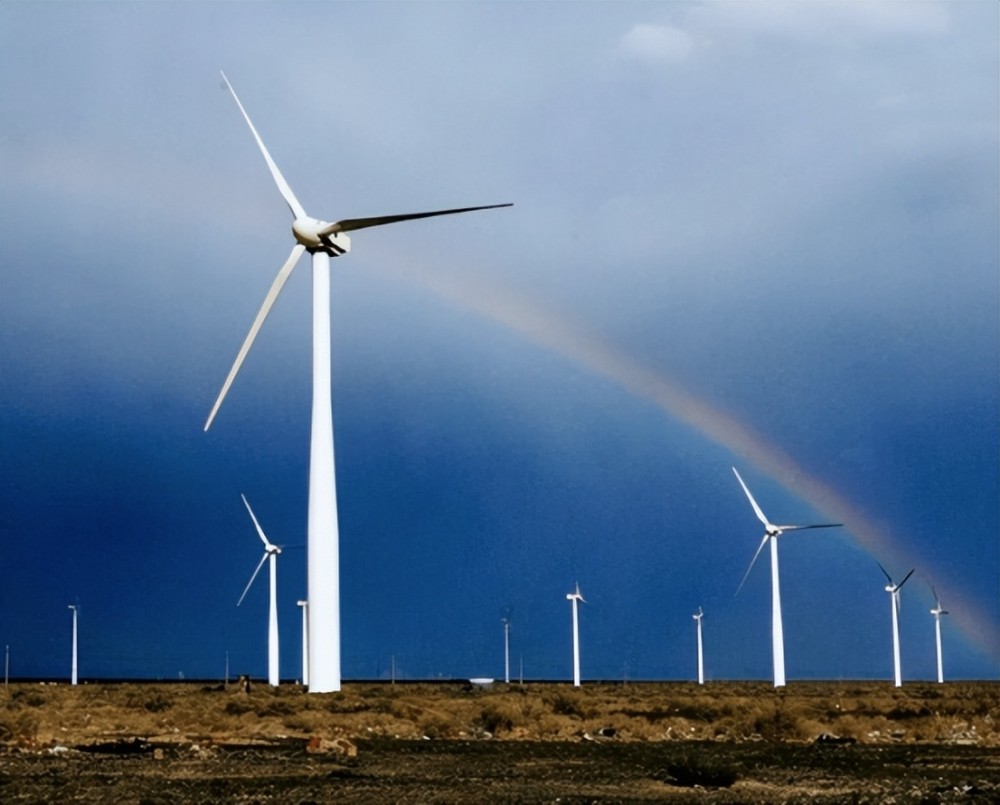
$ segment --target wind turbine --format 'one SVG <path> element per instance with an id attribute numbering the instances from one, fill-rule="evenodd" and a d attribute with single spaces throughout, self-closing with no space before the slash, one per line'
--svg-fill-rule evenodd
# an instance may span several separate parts
<path id="1" fill-rule="evenodd" d="M 772 643 L 774 686 L 781 687 L 786 684 L 784 659 L 783 632 L 781 611 L 777 540 L 786 531 L 820 528 L 838 527 L 842 524 L 782 525 L 772 524 L 766 517 L 757 503 L 735 467 L 734 472 L 761 523 L 764 525 L 765 533 L 737 590 L 737 596 L 765 544 L 770 542 L 772 589 Z"/>
<path id="2" fill-rule="evenodd" d="M 308 600 L 298 600 L 297 605 L 302 608 L 302 686 L 308 688 L 309 684 L 309 679 L 308 675 L 309 667 L 308 624 L 309 620 L 308 607 Z"/>
<path id="3" fill-rule="evenodd" d="M 501 619 L 504 631 L 504 657 L 505 679 L 505 684 L 510 684 L 509 642 L 510 622 L 506 617 Z"/>
<path id="4" fill-rule="evenodd" d="M 703 609 L 699 606 L 698 612 L 691 617 L 696 621 L 697 629 L 697 664 L 698 684 L 704 684 L 703 653 L 702 626 L 702 620 L 704 616 Z"/>
<path id="5" fill-rule="evenodd" d="M 578 581 L 575 586 L 574 592 L 567 594 L 566 598 L 572 602 L 573 655 L 573 664 L 574 686 L 579 688 L 581 684 L 580 673 L 580 660 L 579 641 L 578 618 L 578 602 L 587 603 L 580 592 Z"/>
<path id="6" fill-rule="evenodd" d="M 943 683 L 943 670 L 940 616 L 949 614 L 947 610 L 943 610 L 940 599 L 932 584 L 931 586 L 932 592 L 935 597 L 935 607 L 929 611 L 934 616 L 935 624 L 936 646 L 937 674 L 937 683 Z"/>
<path id="7" fill-rule="evenodd" d="M 79 605 L 68 605 L 68 608 L 73 611 L 72 618 L 72 643 L 71 666 L 71 685 L 78 685 L 78 617 Z"/>
<path id="8" fill-rule="evenodd" d="M 365 218 L 343 219 L 333 223 L 308 216 L 273 160 L 230 83 L 223 72 L 222 77 L 248 125 L 278 188 L 293 215 L 292 232 L 296 242 L 269 289 L 206 421 L 204 429 L 209 429 L 262 324 L 294 267 L 306 250 L 312 255 L 313 281 L 313 395 L 312 401 L 308 509 L 308 549 L 307 588 L 310 605 L 310 692 L 333 692 L 341 689 L 339 578 L 339 536 L 335 489 L 330 358 L 330 257 L 346 254 L 350 249 L 350 239 L 346 232 L 404 221 L 513 205 L 502 204 Z"/>
<path id="9" fill-rule="evenodd" d="M 897 585 L 882 565 L 877 563 L 889 582 L 885 588 L 886 592 L 890 593 L 892 612 L 893 644 L 894 674 L 894 683 L 896 687 L 901 687 L 902 683 L 901 676 L 900 651 L 898 620 L 898 614 L 900 607 L 900 590 L 915 570 L 912 568 L 901 581 Z"/>
<path id="10" fill-rule="evenodd" d="M 264 552 L 238 601 L 237 606 L 241 604 L 263 565 L 265 561 L 269 562 L 270 591 L 269 600 L 268 661 L 268 679 L 270 686 L 279 686 L 279 651 L 276 580 L 276 558 L 281 552 L 281 548 L 271 543 L 264 533 L 245 496 L 241 494 L 244 503 L 250 515 L 258 534 L 264 545 Z"/>

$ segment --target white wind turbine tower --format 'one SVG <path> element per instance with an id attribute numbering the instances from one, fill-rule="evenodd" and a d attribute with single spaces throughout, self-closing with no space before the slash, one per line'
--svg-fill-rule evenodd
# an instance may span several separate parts
<path id="1" fill-rule="evenodd" d="M 309 686 L 309 676 L 308 678 L 309 662 L 308 633 L 308 622 L 309 618 L 308 611 L 308 600 L 298 600 L 297 605 L 302 608 L 302 684 L 305 688 Z"/>
<path id="2" fill-rule="evenodd" d="M 258 534 L 264 545 L 264 552 L 236 605 L 240 606 L 265 561 L 269 562 L 270 589 L 269 594 L 268 664 L 268 681 L 271 686 L 278 686 L 280 678 L 279 673 L 279 637 L 278 633 L 276 577 L 276 558 L 281 552 L 281 548 L 271 543 L 264 533 L 245 496 L 241 494 L 244 503 L 250 515 Z"/>
<path id="3" fill-rule="evenodd" d="M 703 651 L 702 628 L 702 620 L 704 616 L 703 609 L 699 605 L 699 611 L 692 616 L 696 622 L 697 636 L 697 668 L 698 684 L 704 684 Z"/>
<path id="4" fill-rule="evenodd" d="M 902 683 L 901 674 L 899 633 L 898 624 L 898 614 L 900 607 L 900 590 L 915 570 L 910 570 L 899 584 L 894 583 L 891 577 L 881 564 L 877 563 L 889 582 L 885 588 L 886 592 L 890 593 L 892 613 L 893 645 L 894 673 L 894 683 L 896 687 L 901 687 Z"/>
<path id="5" fill-rule="evenodd" d="M 510 684 L 509 644 L 510 622 L 506 617 L 501 619 L 504 631 L 504 657 L 505 679 L 505 684 Z"/>
<path id="6" fill-rule="evenodd" d="M 733 467 L 734 472 L 761 523 L 764 525 L 765 533 L 737 590 L 738 594 L 765 544 L 770 542 L 772 589 L 772 642 L 774 687 L 780 687 L 786 685 L 783 639 L 783 632 L 781 611 L 777 540 L 786 531 L 834 527 L 838 527 L 842 524 L 784 525 L 775 525 L 768 520 L 755 500 L 737 470 Z"/>
<path id="7" fill-rule="evenodd" d="M 578 617 L 578 602 L 587 603 L 580 592 L 579 583 L 576 583 L 574 592 L 566 595 L 566 598 L 572 602 L 573 655 L 573 666 L 574 686 L 579 688 L 581 684 L 580 671 L 580 659 L 579 640 Z"/>
<path id="8" fill-rule="evenodd" d="M 339 578 L 339 534 L 335 490 L 330 358 L 330 282 L 329 259 L 350 251 L 349 231 L 410 220 L 508 206 L 503 204 L 364 218 L 344 219 L 333 223 L 308 216 L 271 157 L 230 83 L 223 73 L 223 78 L 252 133 L 279 190 L 293 215 L 292 232 L 296 242 L 272 284 L 226 379 L 205 424 L 208 430 L 263 322 L 295 265 L 307 250 L 312 256 L 313 278 L 313 387 L 309 474 L 307 592 L 311 611 L 309 620 L 310 640 L 310 692 L 333 692 L 341 689 Z"/>
<path id="9" fill-rule="evenodd" d="M 73 611 L 72 618 L 72 643 L 71 666 L 71 685 L 78 685 L 78 612 L 79 608 L 78 605 L 68 605 L 68 608 Z"/>
<path id="10" fill-rule="evenodd" d="M 941 625 L 940 616 L 949 614 L 947 610 L 943 610 L 940 599 L 932 584 L 931 586 L 932 592 L 935 597 L 935 607 L 929 611 L 934 616 L 935 624 L 937 672 L 937 683 L 944 683 L 941 636 Z"/>

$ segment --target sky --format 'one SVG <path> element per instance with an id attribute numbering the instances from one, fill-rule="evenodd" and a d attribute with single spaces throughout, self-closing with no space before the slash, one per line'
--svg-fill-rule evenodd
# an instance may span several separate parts
<path id="1" fill-rule="evenodd" d="M 735 465 L 772 522 L 845 524 L 780 538 L 786 665 L 789 679 L 892 679 L 891 614 L 880 563 L 904 586 L 900 619 L 903 679 L 934 678 L 933 584 L 949 614 L 942 620 L 945 677 L 995 680 L 1000 670 L 1000 469 L 999 463 L 1000 11 L 995 3 L 86 3 L 0 3 L 0 11 L 0 636 L 14 677 L 69 677 L 72 603 L 80 606 L 80 677 L 179 679 L 266 673 L 267 591 L 263 573 L 238 609 L 236 603 L 263 548 L 239 497 L 245 493 L 270 540 L 287 547 L 277 562 L 282 678 L 300 677 L 300 599 L 304 598 L 312 290 L 307 259 L 292 274 L 208 434 L 201 428 L 260 303 L 291 246 L 290 215 L 218 71 L 225 70 L 280 169 L 309 214 L 328 220 L 513 201 L 514 207 L 353 232 L 351 253 L 332 262 L 333 388 L 341 558 L 343 677 L 405 679 L 503 677 L 503 618 L 509 618 L 513 676 L 572 678 L 571 611 L 566 595 L 578 581 L 583 679 L 692 679 L 696 674 L 694 612 L 703 607 L 707 679 L 770 679 L 770 570 L 761 560 L 735 595 L 763 532 L 731 469 Z"/>

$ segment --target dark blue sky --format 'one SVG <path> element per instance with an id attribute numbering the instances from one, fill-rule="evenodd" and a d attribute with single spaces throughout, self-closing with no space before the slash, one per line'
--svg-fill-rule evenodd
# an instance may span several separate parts
<path id="1" fill-rule="evenodd" d="M 703 606 L 708 678 L 770 678 L 770 599 L 766 562 L 733 597 L 761 531 L 730 469 L 735 463 L 772 521 L 844 521 L 845 529 L 784 536 L 781 557 L 788 678 L 890 678 L 890 607 L 876 559 L 907 582 L 901 619 L 904 679 L 934 677 L 931 581 L 952 613 L 943 626 L 947 677 L 997 678 L 1000 547 L 998 468 L 998 10 L 994 4 L 877 3 L 474 4 L 0 4 L 0 166 L 0 645 L 10 645 L 12 675 L 69 675 L 70 603 L 81 604 L 81 676 L 221 676 L 227 650 L 233 672 L 266 672 L 266 584 L 234 607 L 261 548 L 239 496 L 244 492 L 273 542 L 304 544 L 310 377 L 310 280 L 304 263 L 287 284 L 209 435 L 201 427 L 250 322 L 291 244 L 289 215 L 217 71 L 224 68 L 305 209 L 327 220 L 513 200 L 513 209 L 356 232 L 351 254 L 333 262 L 334 407 L 341 534 L 344 677 L 385 675 L 392 655 L 407 676 L 501 676 L 503 615 L 512 618 L 512 654 L 531 678 L 571 676 L 570 611 L 564 596 L 580 581 L 583 678 L 692 678 L 695 610 Z M 288 549 L 278 560 L 283 677 L 299 676 L 299 598 L 305 597 L 305 551 Z"/>

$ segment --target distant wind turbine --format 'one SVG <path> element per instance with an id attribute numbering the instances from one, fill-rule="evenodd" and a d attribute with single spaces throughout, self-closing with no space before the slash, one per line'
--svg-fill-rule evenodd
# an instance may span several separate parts
<path id="1" fill-rule="evenodd" d="M 699 606 L 698 612 L 691 617 L 696 621 L 697 635 L 697 668 L 698 684 L 704 684 L 703 651 L 702 628 L 702 622 L 704 615 L 702 608 Z"/>
<path id="2" fill-rule="evenodd" d="M 510 622 L 507 617 L 502 618 L 502 622 L 504 633 L 504 658 L 505 680 L 505 684 L 510 684 L 509 644 Z"/>
<path id="3" fill-rule="evenodd" d="M 579 633 L 578 624 L 578 602 L 587 603 L 580 592 L 579 583 L 576 583 L 574 592 L 566 595 L 566 598 L 572 602 L 573 655 L 573 664 L 574 686 L 577 687 L 581 686 L 580 667 Z"/>
<path id="4" fill-rule="evenodd" d="M 78 613 L 79 609 L 78 605 L 68 605 L 68 608 L 73 611 L 72 618 L 72 642 L 71 665 L 71 685 L 78 685 Z"/>
<path id="5" fill-rule="evenodd" d="M 339 578 L 339 535 L 335 490 L 330 359 L 330 282 L 329 259 L 350 251 L 349 231 L 423 218 L 511 206 L 502 204 L 363 218 L 343 219 L 333 223 L 308 216 L 273 160 L 226 76 L 221 75 L 248 125 L 278 188 L 293 215 L 292 232 L 296 242 L 273 282 L 211 410 L 204 427 L 208 430 L 274 302 L 299 259 L 307 251 L 311 254 L 313 271 L 313 387 L 308 506 L 308 548 L 307 591 L 310 604 L 310 692 L 333 692 L 341 689 Z"/>
<path id="6" fill-rule="evenodd" d="M 245 496 L 240 494 L 248 511 L 259 536 L 264 545 L 264 552 L 240 597 L 237 606 L 241 604 L 263 565 L 265 561 L 269 562 L 270 589 L 269 596 L 268 664 L 268 681 L 271 686 L 279 686 L 279 643 L 277 609 L 276 574 L 276 558 L 281 552 L 281 548 L 271 543 L 266 536 L 252 510 Z"/>
<path id="7" fill-rule="evenodd" d="M 770 542 L 772 589 L 772 642 L 774 687 L 780 687 L 786 685 L 783 639 L 783 632 L 781 611 L 777 540 L 786 531 L 820 528 L 838 527 L 842 524 L 784 525 L 773 525 L 766 517 L 737 470 L 733 467 L 734 472 L 760 522 L 764 525 L 765 533 L 737 590 L 737 596 L 765 544 Z"/>
<path id="8" fill-rule="evenodd" d="M 308 688 L 309 684 L 309 679 L 308 675 L 309 665 L 308 630 L 308 623 L 309 619 L 308 610 L 308 600 L 298 600 L 297 605 L 302 608 L 302 686 Z"/>
<path id="9" fill-rule="evenodd" d="M 935 607 L 929 611 L 934 617 L 935 623 L 937 674 L 937 683 L 944 683 L 943 673 L 942 646 L 941 639 L 941 615 L 947 615 L 949 611 L 943 610 L 941 601 L 932 584 L 931 586 L 932 592 L 935 598 Z"/>
<path id="10" fill-rule="evenodd" d="M 894 667 L 894 683 L 896 687 L 901 687 L 902 683 L 901 674 L 899 633 L 898 622 L 898 614 L 900 607 L 900 590 L 915 570 L 912 568 L 901 581 L 897 585 L 882 565 L 877 563 L 889 582 L 885 589 L 891 596 L 892 620 L 893 651 Z"/>

